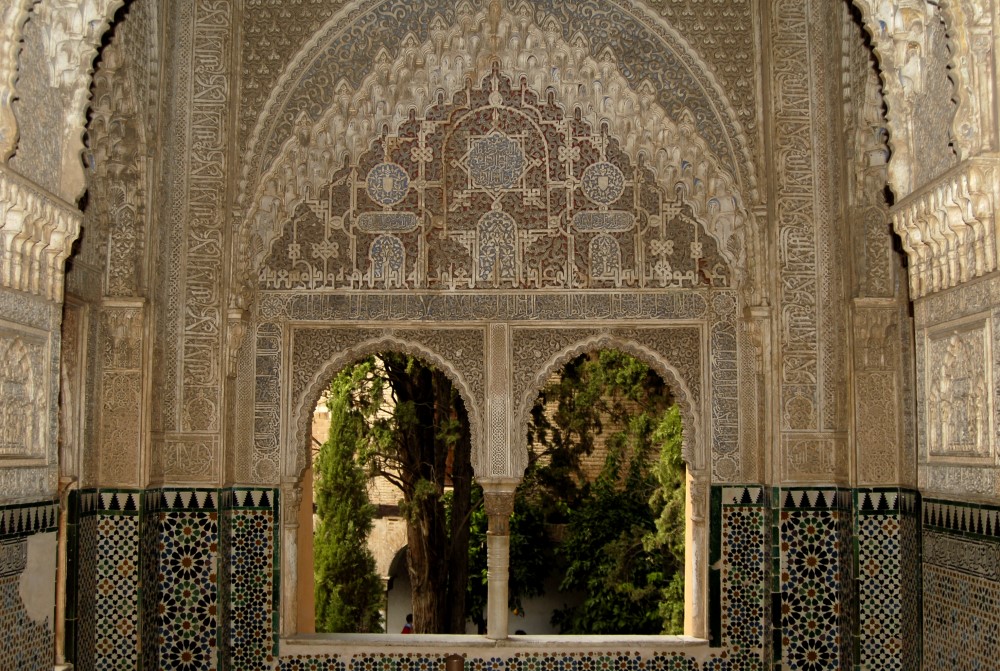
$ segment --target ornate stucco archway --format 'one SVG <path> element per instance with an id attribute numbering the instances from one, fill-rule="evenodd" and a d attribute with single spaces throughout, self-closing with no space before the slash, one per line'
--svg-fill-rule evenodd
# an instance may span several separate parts
<path id="1" fill-rule="evenodd" d="M 505 512 L 526 463 L 524 419 L 544 375 L 573 352 L 608 344 L 639 354 L 673 386 L 684 410 L 695 527 L 689 620 L 692 635 L 706 632 L 707 495 L 710 482 L 741 481 L 757 465 L 756 381 L 739 377 L 753 374 L 756 343 L 739 314 L 759 291 L 756 230 L 746 201 L 756 197 L 754 171 L 740 126 L 716 83 L 674 32 L 642 12 L 613 5 L 616 16 L 656 46 L 665 63 L 635 61 L 630 72 L 616 52 L 626 46 L 594 42 L 598 34 L 563 7 L 520 4 L 409 5 L 395 14 L 378 13 L 386 31 L 406 35 L 392 48 L 374 46 L 369 70 L 335 60 L 352 24 L 365 24 L 384 3 L 363 3 L 326 25 L 289 67 L 257 121 L 243 178 L 230 322 L 250 334 L 237 368 L 256 381 L 237 405 L 247 415 L 236 456 L 238 474 L 283 484 L 286 501 L 295 501 L 311 408 L 331 370 L 359 353 L 396 345 L 443 366 L 462 389 L 473 421 L 475 471 L 485 489 L 492 528 L 506 529 Z M 283 538 L 284 592 L 292 595 L 295 519 L 286 513 Z M 502 617 L 506 582 L 493 579 L 490 606 Z M 506 545 L 491 554 L 493 576 L 506 574 Z M 282 632 L 294 633 L 294 609 L 284 608 Z"/>

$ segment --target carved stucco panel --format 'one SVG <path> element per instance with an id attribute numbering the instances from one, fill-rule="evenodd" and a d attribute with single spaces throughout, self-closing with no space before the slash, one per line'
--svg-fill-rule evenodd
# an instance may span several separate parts
<path id="1" fill-rule="evenodd" d="M 144 448 L 142 425 L 143 410 L 143 335 L 145 328 L 145 307 L 141 303 L 103 306 L 100 314 L 99 349 L 101 362 L 100 405 L 100 485 L 141 486 L 140 464 Z"/>
<path id="2" fill-rule="evenodd" d="M 37 306 L 33 296 L 0 291 L 0 308 L 9 307 L 10 311 L 0 312 L 4 318 L 0 322 L 0 374 L 4 379 L 0 393 L 0 442 L 3 446 L 0 456 L 0 499 L 11 500 L 52 495 L 56 491 L 58 479 L 58 412 L 60 341 L 59 333 L 50 330 L 58 313 L 55 307 L 40 301 Z"/>
<path id="3" fill-rule="evenodd" d="M 857 24 L 845 3 L 843 13 L 844 99 L 849 111 L 845 119 L 845 135 L 854 138 L 847 159 L 852 168 L 851 177 L 846 185 L 852 201 L 848 213 L 851 223 L 851 238 L 855 261 L 854 295 L 888 298 L 895 296 L 898 267 L 889 230 L 889 206 L 886 195 L 889 152 L 881 82 L 879 78 L 878 65 L 862 27 Z"/>
<path id="4" fill-rule="evenodd" d="M 831 112 L 842 95 L 842 76 L 814 62 L 812 66 L 814 81 L 815 156 L 814 165 L 817 188 L 815 196 L 815 223 L 818 255 L 816 273 L 818 280 L 817 306 L 820 332 L 820 427 L 821 431 L 840 432 L 848 429 L 848 316 L 847 292 L 853 278 L 848 276 L 844 242 L 837 224 L 841 216 L 840 194 L 845 188 L 844 172 L 837 165 L 836 154 L 832 149 L 838 141 L 836 132 L 837 116 Z M 816 55 L 827 54 L 831 62 L 840 55 L 841 41 L 835 33 L 818 27 L 822 23 L 835 26 L 843 10 L 830 3 L 819 3 L 810 16 L 810 48 Z"/>
<path id="5" fill-rule="evenodd" d="M 256 329 L 254 346 L 253 429 L 253 442 L 252 461 L 249 465 L 246 482 L 272 484 L 279 481 L 281 474 L 280 458 L 281 412 L 281 374 L 283 358 L 283 330 L 281 325 L 271 322 L 259 323 Z M 286 470 L 296 473 L 293 467 Z"/>
<path id="6" fill-rule="evenodd" d="M 1000 303 L 1000 280 L 992 276 L 937 293 L 915 302 L 916 342 L 916 424 L 918 440 L 918 483 L 921 488 L 942 494 L 988 496 L 1000 496 L 1000 473 L 996 431 L 999 424 L 997 390 L 1000 383 L 1000 362 L 996 359 L 1000 346 L 1000 315 L 994 306 Z M 980 407 L 972 407 L 971 399 L 981 397 Z"/>
<path id="7" fill-rule="evenodd" d="M 190 177 L 187 182 L 185 234 L 183 246 L 186 273 L 183 279 L 180 360 L 181 364 L 180 415 L 181 429 L 184 433 L 216 434 L 222 427 L 222 382 L 226 366 L 223 357 L 223 335 L 225 318 L 224 273 L 226 226 L 225 202 L 229 161 L 228 147 L 233 7 L 229 0 L 217 0 L 210 3 L 193 2 L 190 55 L 193 72 L 187 158 Z"/>
<path id="8" fill-rule="evenodd" d="M 925 382 L 927 453 L 929 463 L 965 463 L 974 462 L 995 463 L 994 406 L 993 354 L 992 322 L 987 314 L 961 323 L 937 327 L 927 332 Z"/>
<path id="9" fill-rule="evenodd" d="M 861 304 L 856 307 L 854 317 L 854 374 L 855 442 L 858 485 L 887 485 L 899 482 L 901 450 L 910 448 L 902 443 L 902 408 L 901 344 L 898 306 L 893 305 L 873 306 Z"/>
<path id="10" fill-rule="evenodd" d="M 18 65 L 18 53 L 21 47 L 21 32 L 32 5 L 39 0 L 0 0 L 0 161 L 6 162 L 15 149 L 18 137 L 17 120 L 12 108 L 13 101 L 16 96 L 16 84 Z"/>
<path id="11" fill-rule="evenodd" d="M 49 404 L 47 384 L 48 374 L 46 367 L 48 356 L 47 338 L 43 335 L 6 322 L 0 322 L 0 467 L 23 460 L 44 460 L 47 455 L 48 437 L 46 433 L 46 422 Z"/>
<path id="12" fill-rule="evenodd" d="M 849 465 L 847 457 L 847 436 L 828 433 L 815 434 L 797 433 L 786 433 L 781 436 L 780 475 L 783 484 L 796 484 L 842 482 L 846 483 L 849 471 Z"/>
<path id="13" fill-rule="evenodd" d="M 59 199 L 12 171 L 6 165 L 0 165 L 0 286 L 33 294 L 54 301 L 62 300 L 64 281 L 63 264 L 79 232 L 81 216 L 77 208 Z"/>
<path id="14" fill-rule="evenodd" d="M 19 62 L 23 68 L 18 87 L 19 99 L 14 107 L 21 138 L 17 154 L 10 162 L 14 168 L 65 200 L 74 201 L 86 190 L 81 156 L 94 57 L 113 16 L 125 0 L 43 0 L 34 6 L 23 32 L 25 55 Z"/>
<path id="15" fill-rule="evenodd" d="M 231 352 L 229 356 L 235 356 L 235 389 L 232 397 L 234 406 L 230 412 L 228 419 L 230 423 L 227 433 L 230 437 L 227 442 L 225 459 L 229 469 L 227 476 L 237 483 L 250 483 L 255 482 L 251 475 L 255 459 L 254 422 L 255 385 L 248 382 L 255 378 L 255 363 L 257 322 L 249 318 L 246 325 L 247 331 L 246 336 L 235 354 Z"/>
<path id="16" fill-rule="evenodd" d="M 920 75 L 923 80 L 923 85 L 913 91 L 911 100 L 912 108 L 910 124 L 912 136 L 912 190 L 929 182 L 958 163 L 959 159 L 952 137 L 952 131 L 956 118 L 955 86 L 951 78 L 951 73 L 949 49 L 953 44 L 948 34 L 942 13 L 934 11 L 928 2 L 926 23 L 923 27 L 924 50 Z"/>
<path id="17" fill-rule="evenodd" d="M 513 398 L 511 392 L 512 371 L 510 325 L 506 323 L 495 323 L 488 326 L 484 365 L 488 382 L 485 397 L 485 447 L 474 455 L 473 462 L 476 473 L 496 477 L 521 477 L 528 463 L 527 452 L 519 449 L 519 442 L 511 435 L 512 429 L 521 428 L 513 415 Z"/>
<path id="18" fill-rule="evenodd" d="M 950 146 L 950 130 L 956 116 L 953 89 L 948 71 L 949 61 L 946 32 L 937 3 L 909 0 L 854 0 L 854 4 L 861 10 L 863 21 L 872 38 L 873 46 L 879 61 L 887 107 L 887 124 L 892 155 L 889 164 L 889 185 L 899 200 L 945 168 L 955 164 L 957 157 Z M 917 117 L 918 109 L 929 116 Z"/>
<path id="19" fill-rule="evenodd" d="M 259 313 L 264 319 L 303 321 L 321 320 L 355 322 L 380 321 L 517 321 L 666 320 L 697 321 L 708 318 L 709 310 L 705 294 L 692 291 L 665 290 L 661 291 L 632 292 L 554 293 L 493 292 L 489 293 L 427 293 L 417 292 L 336 294 L 327 292 L 310 294 L 286 292 L 267 292 L 260 296 Z"/>
<path id="20" fill-rule="evenodd" d="M 559 289 L 564 290 L 723 287 L 731 285 L 740 255 L 726 251 L 735 242 L 720 235 L 679 183 L 674 194 L 662 189 L 650 169 L 631 163 L 616 139 L 584 122 L 565 116 L 551 96 L 541 97 L 496 68 L 465 94 L 469 101 L 440 102 L 422 118 L 413 117 L 399 132 L 378 138 L 353 166 L 341 166 L 314 187 L 315 195 L 301 201 L 270 245 L 257 273 L 260 290 L 328 289 L 373 290 Z"/>
<path id="21" fill-rule="evenodd" d="M 131 3 L 126 15 L 115 27 L 109 43 L 103 48 L 95 70 L 87 132 L 88 160 L 88 194 L 84 216 L 87 247 L 102 250 L 101 256 L 92 261 L 105 272 L 103 286 L 105 294 L 111 296 L 134 296 L 145 292 L 147 285 L 145 265 L 150 204 L 147 156 L 150 146 L 155 146 L 155 110 L 157 99 L 154 79 L 157 73 L 156 5 L 148 0 Z"/>
<path id="22" fill-rule="evenodd" d="M 707 6 L 699 0 L 667 0 L 667 2 L 643 2 L 683 38 L 686 43 L 706 61 L 731 100 L 737 118 L 747 134 L 747 141 L 752 150 L 758 139 L 757 113 L 755 100 L 757 80 L 755 72 L 756 54 L 753 31 L 748 29 L 754 22 L 754 3 L 749 0 L 735 0 L 724 5 Z M 347 3 L 310 0 L 290 5 L 282 0 L 259 0 L 253 12 L 245 12 L 242 17 L 241 88 L 240 145 L 246 147 L 256 116 L 264 107 L 269 93 L 282 75 L 285 64 L 291 62 L 310 37 Z M 576 26 L 569 25 L 565 33 L 572 34 Z"/>
<path id="23" fill-rule="evenodd" d="M 998 201 L 997 162 L 994 158 L 977 158 L 965 162 L 914 192 L 892 209 L 893 227 L 901 238 L 909 259 L 910 294 L 914 299 L 955 286 L 994 271 L 998 268 L 998 237 L 995 230 L 995 205 Z"/>
<path id="24" fill-rule="evenodd" d="M 613 53 L 602 58 L 563 42 L 556 31 L 558 23 L 544 22 L 541 28 L 528 17 L 515 12 L 516 20 L 505 15 L 496 26 L 469 18 L 440 25 L 440 34 L 424 46 L 415 35 L 401 40 L 402 50 L 395 58 L 385 51 L 376 56 L 374 72 L 359 87 L 344 78 L 327 106 L 292 113 L 298 121 L 280 132 L 262 121 L 256 133 L 255 147 L 266 137 L 275 138 L 287 132 L 292 136 L 271 168 L 253 167 L 260 158 L 253 152 L 243 190 L 247 211 L 237 254 L 240 263 L 253 268 L 250 258 L 267 253 L 276 230 L 293 211 L 298 200 L 319 194 L 322 185 L 315 180 L 331 172 L 330 158 L 348 153 L 355 161 L 361 151 L 367 150 L 383 123 L 393 131 L 405 122 L 414 104 L 419 111 L 433 103 L 435 92 L 445 100 L 466 82 L 467 71 L 455 69 L 457 61 L 442 56 L 457 38 L 465 50 L 491 41 L 489 30 L 513 30 L 534 45 L 530 50 L 517 39 L 502 43 L 511 54 L 478 51 L 469 55 L 479 63 L 476 82 L 498 56 L 503 67 L 510 62 L 514 74 L 524 71 L 528 87 L 541 92 L 551 85 L 565 108 L 579 107 L 596 128 L 595 110 L 609 122 L 611 135 L 621 138 L 623 148 L 634 161 L 639 151 L 667 165 L 651 165 L 661 180 L 686 182 L 685 171 L 677 169 L 676 160 L 685 160 L 695 167 L 696 181 L 709 185 L 709 189 L 687 187 L 695 201 L 710 193 L 710 200 L 694 208 L 727 251 L 734 245 L 725 241 L 742 226 L 746 218 L 730 167 L 719 171 L 719 161 L 702 140 L 696 138 L 687 113 L 672 116 L 660 108 L 642 83 L 636 91 L 626 80 L 614 84 L 617 70 Z M 610 99 L 576 100 L 583 90 L 590 96 L 591 85 L 579 86 L 571 81 L 549 82 L 544 78 L 556 70 L 542 66 L 551 61 L 567 72 L 595 72 L 584 80 L 609 79 L 600 89 L 614 90 L 621 104 L 604 109 Z M 315 43 L 314 58 L 329 59 L 320 46 L 333 37 L 324 36 Z M 232 285 L 239 292 L 249 280 L 246 266 Z M 369 122 L 358 123 L 364 109 L 377 116 Z M 385 104 L 383 92 L 396 92 L 398 100 Z M 474 38 L 461 32 L 469 29 L 488 32 Z M 231 298 L 239 306 L 249 298 L 246 293 Z M 733 237 L 738 251 L 743 245 L 741 232 Z M 395 81 L 399 77 L 416 77 L 420 83 Z M 275 100 L 294 95 L 286 91 L 275 94 Z M 259 169 L 268 170 L 266 176 L 254 177 Z M 424 81 L 431 72 L 439 79 Z M 438 64 L 435 70 L 428 69 L 431 61 Z M 327 115 L 314 120 L 323 110 Z M 336 79 L 332 70 L 327 76 Z"/>
<path id="25" fill-rule="evenodd" d="M 68 297 L 64 306 L 61 334 L 60 387 L 59 410 L 59 476 L 73 478 L 81 482 L 83 475 L 84 452 L 93 449 L 85 440 L 85 387 L 90 309 L 85 303 Z"/>
<path id="26" fill-rule="evenodd" d="M 953 92 L 958 101 L 950 134 L 960 159 L 966 159 L 997 148 L 995 103 L 996 99 L 996 62 L 994 53 L 996 36 L 996 11 L 991 0 L 950 0 L 940 6 L 948 33 L 948 48 L 950 55 L 948 76 L 954 83 Z"/>
<path id="27" fill-rule="evenodd" d="M 774 4 L 770 29 L 773 51 L 771 78 L 774 82 L 775 154 L 777 173 L 776 211 L 778 238 L 776 254 L 780 301 L 778 324 L 780 331 L 780 414 L 782 431 L 818 431 L 822 426 L 820 337 L 821 319 L 818 302 L 821 286 L 820 268 L 821 254 L 818 244 L 815 218 L 819 213 L 815 193 L 821 189 L 814 152 L 816 120 L 812 116 L 812 101 L 818 93 L 813 63 L 802 55 L 810 53 L 810 4 L 794 0 L 782 0 Z"/>
<path id="28" fill-rule="evenodd" d="M 168 434 L 164 436 L 159 448 L 161 452 L 159 458 L 162 464 L 162 479 L 170 484 L 189 483 L 216 483 L 219 476 L 219 457 L 220 449 L 218 437 L 213 435 Z"/>

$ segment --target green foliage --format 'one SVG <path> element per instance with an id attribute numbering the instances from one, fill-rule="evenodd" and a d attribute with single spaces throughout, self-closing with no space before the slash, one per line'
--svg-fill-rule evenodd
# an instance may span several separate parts
<path id="1" fill-rule="evenodd" d="M 658 512 L 655 522 L 655 532 L 644 538 L 644 545 L 649 552 L 666 552 L 670 558 L 669 564 L 674 572 L 667 585 L 661 587 L 660 606 L 659 610 L 663 623 L 663 634 L 683 634 L 684 614 L 684 588 L 686 480 L 686 471 L 682 455 L 682 423 L 679 409 L 675 404 L 662 418 L 653 435 L 653 442 L 663 446 L 654 473 L 658 485 L 650 500 L 651 509 Z"/>
<path id="2" fill-rule="evenodd" d="M 331 386 L 328 404 L 331 414 L 331 425 L 328 439 L 321 448 L 315 465 L 317 477 L 315 489 L 318 523 L 314 536 L 316 630 L 320 632 L 382 632 L 380 610 L 384 599 L 381 581 L 375 570 L 375 561 L 367 545 L 367 537 L 372 527 L 375 509 L 368 499 L 366 488 L 367 478 L 356 458 L 360 428 L 365 420 L 352 404 L 353 371 L 348 371 L 337 376 Z"/>
<path id="3" fill-rule="evenodd" d="M 334 382 L 351 408 L 352 421 L 343 425 L 344 438 L 369 476 L 381 476 L 400 489 L 400 511 L 406 521 L 409 572 L 415 630 L 419 633 L 444 633 L 464 631 L 466 585 L 468 578 L 468 540 L 469 494 L 471 486 L 471 439 L 466 412 L 459 396 L 444 373 L 407 354 L 386 352 L 370 357 L 346 370 Z M 446 520 L 445 493 L 450 488 L 455 515 Z"/>
<path id="4" fill-rule="evenodd" d="M 544 387 L 533 415 L 531 438 L 549 448 L 535 455 L 526 475 L 526 496 L 541 502 L 549 521 L 568 521 L 568 533 L 557 553 L 566 566 L 560 590 L 583 592 L 583 604 L 558 610 L 552 618 L 564 634 L 679 633 L 683 627 L 684 493 L 684 467 L 680 450 L 682 437 L 680 415 L 661 379 L 639 360 L 621 352 L 606 350 L 570 361 L 560 379 Z M 603 433 L 607 457 L 595 482 L 588 484 L 581 468 L 581 457 L 590 454 Z M 546 414 L 545 405 L 556 409 Z"/>

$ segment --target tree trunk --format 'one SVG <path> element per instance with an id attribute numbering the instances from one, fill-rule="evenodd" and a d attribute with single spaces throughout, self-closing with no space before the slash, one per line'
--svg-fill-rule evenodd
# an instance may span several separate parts
<path id="1" fill-rule="evenodd" d="M 399 454 L 405 470 L 403 499 L 407 504 L 408 570 L 411 583 L 415 633 L 441 633 L 445 631 L 445 616 L 447 580 L 447 567 L 445 559 L 447 539 L 442 500 L 446 454 L 439 456 L 436 444 L 435 390 L 432 370 L 420 364 L 408 368 L 406 355 L 387 355 L 385 359 L 386 371 L 397 397 L 397 406 L 412 405 L 412 421 L 399 424 Z"/>
<path id="2" fill-rule="evenodd" d="M 412 408 L 412 412 L 400 413 L 408 419 L 398 425 L 398 455 L 403 469 L 404 499 L 407 509 L 408 569 L 411 583 L 414 630 L 418 633 L 463 633 L 465 625 L 465 596 L 468 574 L 469 511 L 471 504 L 471 439 L 465 409 L 446 375 L 418 362 L 410 366 L 407 355 L 385 354 L 384 359 L 385 369 L 396 398 L 397 408 Z M 443 497 L 449 474 L 449 456 L 451 456 L 451 476 L 454 489 L 451 529 L 447 525 Z M 457 441 L 443 430 L 451 421 L 459 421 L 459 433 Z"/>
<path id="3" fill-rule="evenodd" d="M 461 401 L 455 393 L 454 407 L 459 424 L 460 437 L 454 447 L 451 474 L 453 492 L 450 543 L 448 563 L 449 567 L 449 595 L 447 600 L 448 614 L 448 632 L 460 634 L 465 633 L 465 604 L 467 585 L 469 577 L 469 549 L 472 470 L 471 463 L 471 437 L 467 413 Z"/>

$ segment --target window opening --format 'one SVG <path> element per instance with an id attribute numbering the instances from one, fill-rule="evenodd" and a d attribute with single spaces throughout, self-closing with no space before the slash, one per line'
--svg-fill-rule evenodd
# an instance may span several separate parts
<path id="1" fill-rule="evenodd" d="M 684 594 L 686 471 L 681 455 L 682 430 L 680 412 L 663 380 L 643 362 L 617 350 L 600 350 L 578 356 L 552 374 L 536 400 L 529 425 L 529 465 L 516 496 L 514 517 L 511 524 L 510 631 L 551 634 L 682 634 L 684 627 Z"/>
<path id="2" fill-rule="evenodd" d="M 398 633 L 407 614 L 412 614 L 414 633 L 465 633 L 469 551 L 468 534 L 472 494 L 471 437 L 467 414 L 457 391 L 443 372 L 410 355 L 388 352 L 366 358 L 338 373 L 325 396 L 330 429 L 314 456 L 312 476 L 315 513 L 313 521 L 313 595 L 315 632 Z M 409 584 L 411 610 L 402 613 L 398 592 Z M 405 547 L 405 562 L 392 560 Z M 400 566 L 406 570 L 406 580 L 400 580 Z"/>
<path id="3" fill-rule="evenodd" d="M 461 396 L 442 372 L 413 356 L 386 351 L 352 364 L 336 375 L 314 413 L 312 464 L 306 475 L 299 531 L 298 632 L 402 633 L 411 614 L 413 633 L 487 633 L 488 589 L 486 538 L 488 523 L 481 489 L 472 477 L 470 433 Z M 648 365 L 618 350 L 599 350 L 576 357 L 551 376 L 538 395 L 529 424 L 529 466 L 516 495 L 510 526 L 508 631 L 517 634 L 682 634 L 684 629 L 685 553 L 688 543 L 686 468 L 681 455 L 682 429 L 681 415 L 667 384 Z"/>

